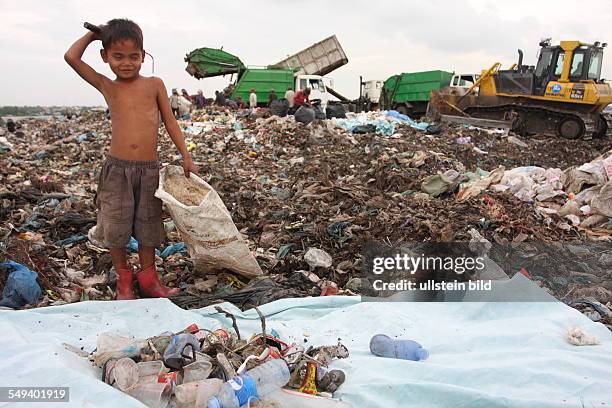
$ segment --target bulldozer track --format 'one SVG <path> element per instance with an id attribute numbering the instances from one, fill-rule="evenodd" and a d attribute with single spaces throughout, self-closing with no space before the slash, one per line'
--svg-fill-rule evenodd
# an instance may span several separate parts
<path id="1" fill-rule="evenodd" d="M 599 136 L 598 131 L 597 121 L 591 116 L 577 112 L 568 112 L 564 110 L 560 110 L 517 104 L 503 104 L 505 105 L 485 106 L 480 105 L 467 107 L 464 111 L 471 115 L 482 113 L 497 114 L 497 119 L 509 119 L 508 114 L 514 112 L 519 114 L 519 118 L 514 119 L 521 119 L 521 114 L 524 116 L 528 114 L 532 117 L 537 116 L 543 121 L 549 123 L 549 130 L 543 133 L 546 133 L 562 137 L 559 133 L 559 127 L 564 121 L 572 119 L 576 120 L 582 125 L 583 130 L 578 138 L 584 138 L 589 139 L 593 137 Z M 524 121 L 517 120 L 512 129 L 513 131 L 522 132 L 537 133 L 542 131 L 532 131 L 528 128 L 524 128 Z M 607 128 L 606 135 L 612 135 L 612 114 L 601 114 L 602 120 L 607 121 Z"/>
<path id="2" fill-rule="evenodd" d="M 601 115 L 602 119 L 606 121 L 607 125 L 607 127 L 605 135 L 607 137 L 612 137 L 612 113 L 602 113 Z"/>

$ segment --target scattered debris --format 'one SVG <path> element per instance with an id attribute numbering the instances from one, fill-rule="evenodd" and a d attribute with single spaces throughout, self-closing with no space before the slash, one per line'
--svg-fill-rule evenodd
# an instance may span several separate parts
<path id="1" fill-rule="evenodd" d="M 198 307 L 227 300 L 248 308 L 286 296 L 318 296 L 331 293 L 359 294 L 359 274 L 362 268 L 361 247 L 367 239 L 397 243 L 448 240 L 470 242 L 472 229 L 491 243 L 558 243 L 582 246 L 589 254 L 574 260 L 577 267 L 584 259 L 609 260 L 612 225 L 608 208 L 611 139 L 573 140 L 535 136 L 523 140 L 527 148 L 507 141 L 507 133 L 444 123 L 433 132 L 411 127 L 404 118 L 373 114 L 365 117 L 393 125 L 393 132 L 387 136 L 372 132 L 361 134 L 349 133 L 342 124 L 360 117 L 349 112 L 343 119 L 317 120 L 307 125 L 296 122 L 292 115 L 280 118 L 261 108 L 233 111 L 209 107 L 180 122 L 203 180 L 217 192 L 245 243 L 264 275 L 254 280 L 226 269 L 216 272 L 197 267 L 179 244 L 190 245 L 166 211 L 167 247 L 156 258 L 164 284 L 184 290 L 172 300 L 183 307 Z M 89 111 L 71 119 L 20 119 L 20 134 L 0 134 L 0 180 L 0 261 L 12 260 L 37 273 L 42 292 L 38 307 L 84 300 L 112 299 L 115 277 L 107 251 L 84 239 L 96 221 L 94 199 L 99 168 L 110 142 L 110 124 L 103 112 Z M 542 286 L 567 303 L 587 296 L 580 291 L 591 291 L 598 303 L 607 304 L 610 278 L 607 271 L 570 268 L 539 274 L 529 268 L 524 259 L 522 264 L 508 262 L 500 266 L 511 276 L 525 266 Z M 162 127 L 160 139 L 160 162 L 180 165 L 180 157 Z M 334 260 L 312 268 L 305 255 L 313 247 L 327 253 Z M 420 190 L 439 183 L 432 196 Z M 5 286 L 7 275 L 0 273 L 0 288 Z M 457 144 L 457 138 L 469 138 L 469 144 Z M 550 251 L 545 254 L 553 261 L 556 255 Z M 526 166 L 535 166 L 539 170 L 525 170 Z M 597 279 L 580 274 L 592 273 Z"/>
<path id="2" fill-rule="evenodd" d="M 309 248 L 305 255 L 304 254 L 304 259 L 308 264 L 313 269 L 318 267 L 327 268 L 331 267 L 333 261 L 331 255 L 324 251 L 320 249 L 314 248 Z"/>
<path id="3" fill-rule="evenodd" d="M 596 337 L 592 335 L 588 334 L 578 327 L 574 327 L 567 330 L 567 341 L 571 344 L 577 346 L 583 346 L 596 345 L 600 344 L 600 340 Z"/>

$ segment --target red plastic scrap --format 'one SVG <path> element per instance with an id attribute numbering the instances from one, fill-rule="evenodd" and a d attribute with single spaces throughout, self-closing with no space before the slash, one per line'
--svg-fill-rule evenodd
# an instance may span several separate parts
<path id="1" fill-rule="evenodd" d="M 522 268 L 518 271 L 527 278 L 531 280 L 533 280 L 533 279 L 529 272 L 525 268 L 521 267 Z"/>

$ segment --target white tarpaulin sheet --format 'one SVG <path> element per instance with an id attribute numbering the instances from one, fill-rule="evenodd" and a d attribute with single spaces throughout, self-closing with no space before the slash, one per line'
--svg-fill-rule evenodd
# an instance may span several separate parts
<path id="1" fill-rule="evenodd" d="M 357 407 L 463 407 L 478 408 L 513 407 L 536 408 L 559 407 L 599 407 L 612 405 L 612 336 L 605 326 L 592 322 L 577 311 L 557 302 L 386 303 L 362 303 L 358 297 L 324 297 L 280 300 L 260 307 L 267 318 L 267 330 L 274 329 L 285 339 L 307 345 L 334 345 L 340 338 L 350 351 L 350 358 L 336 361 L 331 366 L 345 371 L 347 379 L 335 395 Z M 145 338 L 167 330 L 178 331 L 193 323 L 211 329 L 224 325 L 231 328 L 230 320 L 215 312 L 212 307 L 188 311 L 179 308 L 164 298 L 133 301 L 89 302 L 21 311 L 0 311 L 0 386 L 70 386 L 70 403 L 44 403 L 44 407 L 144 407 L 141 403 L 100 381 L 100 370 L 63 347 L 64 342 L 93 351 L 98 333 L 108 332 Z M 416 340 L 430 351 L 430 359 L 420 362 L 404 361 L 375 357 L 369 353 L 369 340 L 376 332 Z M 227 303 L 224 308 L 236 314 L 243 336 L 261 331 L 259 319 L 254 309 L 243 313 Z M 566 329 L 577 325 L 601 341 L 600 345 L 579 347 L 568 344 L 565 339 Z M 0 403 L 1 407 L 26 407 L 21 403 Z"/>

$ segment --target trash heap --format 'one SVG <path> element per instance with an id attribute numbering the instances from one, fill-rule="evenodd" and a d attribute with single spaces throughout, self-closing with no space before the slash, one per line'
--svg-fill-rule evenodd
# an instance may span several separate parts
<path id="1" fill-rule="evenodd" d="M 612 151 L 608 151 L 591 162 L 578 166 L 573 166 L 563 171 L 557 168 L 546 169 L 536 166 L 519 167 L 505 171 L 502 166 L 489 173 L 480 169 L 475 173 L 466 173 L 470 180 L 461 186 L 456 198 L 461 201 L 477 195 L 487 190 L 500 192 L 507 191 L 523 201 L 535 204 L 537 212 L 547 221 L 552 222 L 551 213 L 563 218 L 556 223 L 557 228 L 570 231 L 572 226 L 587 229 L 608 225 L 612 214 Z M 596 230 L 587 232 L 591 234 L 597 234 Z M 604 230 L 602 236 L 610 236 Z M 446 181 L 444 174 L 439 177 Z"/>
<path id="2" fill-rule="evenodd" d="M 267 333 L 265 318 L 260 314 L 263 331 L 246 339 L 242 337 L 233 315 L 217 307 L 218 311 L 233 319 L 234 325 L 233 329 L 221 327 L 214 330 L 199 328 L 195 323 L 177 333 L 168 332 L 146 339 L 138 339 L 119 336 L 111 333 L 101 333 L 98 337 L 96 350 L 89 354 L 81 349 L 65 344 L 66 348 L 84 357 L 88 357 L 101 371 L 102 381 L 130 395 L 150 407 L 164 407 L 168 405 L 179 408 L 204 407 L 272 406 L 294 406 L 306 395 L 324 397 L 313 400 L 322 406 L 345 381 L 344 371 L 328 368 L 332 361 L 349 357 L 348 349 L 340 342 L 336 345 L 315 347 L 307 345 L 307 337 L 301 345 L 296 342 L 286 343 L 274 329 Z M 283 405 L 265 405 L 279 399 Z M 279 392 L 283 387 L 294 392 Z"/>
<path id="3" fill-rule="evenodd" d="M 196 270 L 169 212 L 164 213 L 168 244 L 159 251 L 157 263 L 165 284 L 182 288 L 184 292 L 173 300 L 182 307 L 199 307 L 226 300 L 244 309 L 285 297 L 360 293 L 361 247 L 368 240 L 391 243 L 438 241 L 471 241 L 474 232 L 495 244 L 542 243 L 581 246 L 572 261 L 584 269 L 568 268 L 553 276 L 541 275 L 540 284 L 566 303 L 584 299 L 585 290 L 596 301 L 608 308 L 612 298 L 609 270 L 611 225 L 609 212 L 611 139 L 567 140 L 536 136 L 524 138 L 501 131 L 454 125 L 433 126 L 415 122 L 393 113 L 346 114 L 345 118 L 320 119 L 308 124 L 296 122 L 293 116 L 273 117 L 268 109 L 229 110 L 210 108 L 192 113 L 189 120 L 180 121 L 190 151 L 204 180 L 217 192 L 264 274 L 252 280 L 228 271 L 208 273 Z M 0 261 L 13 261 L 36 273 L 42 290 L 37 306 L 91 299 L 113 299 L 114 278 L 108 252 L 87 241 L 87 232 L 95 223 L 94 199 L 98 174 L 110 141 L 110 123 L 101 112 L 90 111 L 72 119 L 22 120 L 16 133 L 0 132 Z M 180 165 L 178 153 L 161 127 L 159 156 L 162 163 Z M 508 276 L 521 271 L 522 264 L 503 265 Z M 0 285 L 4 285 L 11 268 L 0 274 Z M 597 265 L 586 264 L 589 259 L 597 259 Z"/>

